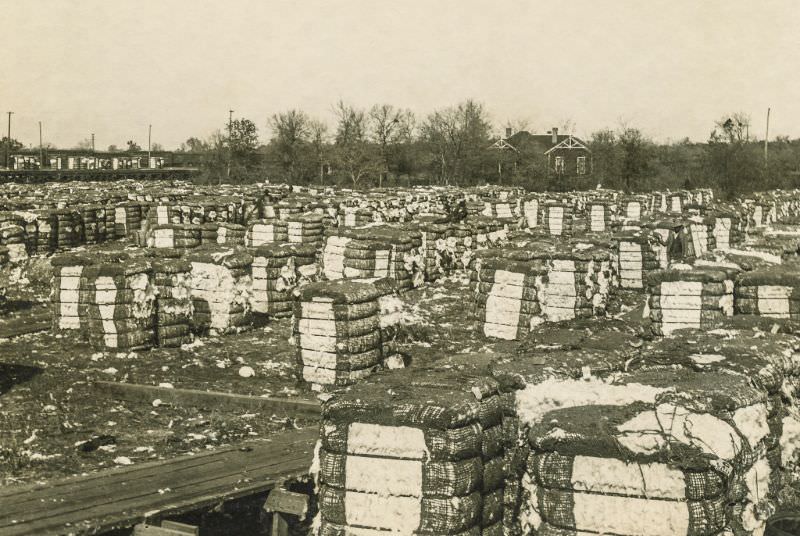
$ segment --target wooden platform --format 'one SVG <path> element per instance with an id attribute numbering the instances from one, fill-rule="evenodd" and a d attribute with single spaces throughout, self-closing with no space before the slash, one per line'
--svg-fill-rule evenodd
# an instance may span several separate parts
<path id="1" fill-rule="evenodd" d="M 156 399 L 175 405 L 211 408 L 218 410 L 249 411 L 260 411 L 282 416 L 287 415 L 297 418 L 318 420 L 321 412 L 320 403 L 315 399 L 262 397 L 191 389 L 169 388 L 146 385 L 103 381 L 95 381 L 92 385 L 94 391 L 124 401 L 149 405 Z"/>
<path id="2" fill-rule="evenodd" d="M 39 313 L 41 314 L 30 315 L 6 321 L 0 324 L 0 339 L 11 338 L 23 335 L 50 330 L 52 322 L 50 313 Z"/>
<path id="3" fill-rule="evenodd" d="M 145 463 L 46 483 L 0 488 L 0 536 L 36 535 L 93 534 L 197 510 L 229 500 L 267 491 L 289 479 L 304 476 L 312 463 L 314 444 L 319 433 L 316 426 L 277 434 L 268 440 L 245 443 L 236 448 L 228 448 L 156 462 Z"/>

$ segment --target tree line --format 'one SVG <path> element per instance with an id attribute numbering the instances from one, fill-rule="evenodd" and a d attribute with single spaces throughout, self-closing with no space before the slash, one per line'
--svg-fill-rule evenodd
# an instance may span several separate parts
<path id="1" fill-rule="evenodd" d="M 339 100 L 331 109 L 332 125 L 297 108 L 273 114 L 263 125 L 270 139 L 261 144 L 258 125 L 251 120 L 239 117 L 207 138 L 191 137 L 178 150 L 192 155 L 192 161 L 201 163 L 201 182 L 250 182 L 267 180 L 297 184 L 342 185 L 358 188 L 428 184 L 453 185 L 499 184 L 521 186 L 531 190 L 562 190 L 604 187 L 634 192 L 662 188 L 673 189 L 711 187 L 729 197 L 754 190 L 800 188 L 800 139 L 773 138 L 765 151 L 763 141 L 750 136 L 750 120 L 746 113 L 732 113 L 712 123 L 707 141 L 657 142 L 629 123 L 594 131 L 584 141 L 590 150 L 588 174 L 580 177 L 556 176 L 540 148 L 520 146 L 515 150 L 493 149 L 497 130 L 530 130 L 526 120 L 516 120 L 494 125 L 483 103 L 468 99 L 456 105 L 439 108 L 420 118 L 411 110 L 383 103 L 363 109 Z M 571 134 L 575 125 L 568 120 L 559 127 L 562 133 Z M 131 140 L 123 150 L 141 151 L 140 145 Z M 91 144 L 91 140 L 81 140 L 81 148 Z M 12 150 L 22 145 L 11 139 Z M 162 150 L 160 144 L 153 144 L 153 150 Z"/>
<path id="2" fill-rule="evenodd" d="M 495 128 L 483 103 L 469 99 L 454 106 L 437 109 L 419 119 L 412 111 L 385 103 L 362 109 L 339 100 L 332 108 L 334 127 L 296 108 L 272 115 L 266 124 L 271 139 L 260 145 L 257 125 L 248 119 L 236 119 L 223 131 L 219 131 L 206 140 L 191 137 L 179 150 L 204 154 L 203 178 L 208 181 L 283 181 L 296 184 L 345 185 L 356 188 L 424 184 L 455 185 L 496 184 L 522 186 L 532 190 L 558 190 L 600 186 L 634 192 L 662 188 L 675 189 L 709 187 L 729 196 L 762 189 L 800 187 L 800 139 L 776 138 L 770 141 L 766 157 L 762 140 L 751 137 L 749 116 L 737 112 L 713 122 L 706 142 L 693 142 L 688 139 L 660 144 L 646 136 L 639 128 L 626 124 L 594 131 L 585 142 L 591 151 L 589 172 L 584 176 L 567 178 L 554 175 L 541 151 L 501 151 L 493 148 Z M 516 131 L 528 129 L 527 121 L 517 120 L 501 126 Z M 564 129 L 575 128 L 569 120 Z"/>

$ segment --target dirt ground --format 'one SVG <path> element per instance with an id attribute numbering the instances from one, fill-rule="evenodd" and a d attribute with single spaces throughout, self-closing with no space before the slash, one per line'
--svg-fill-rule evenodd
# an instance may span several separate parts
<path id="1" fill-rule="evenodd" d="M 53 334 L 47 331 L 0 340 L 0 486 L 84 473 L 108 467 L 164 458 L 266 436 L 281 428 L 308 425 L 280 416 L 171 406 L 164 404 L 150 406 L 113 400 L 92 390 L 92 382 L 101 380 L 262 396 L 310 398 L 316 396 L 296 380 L 290 319 L 268 322 L 242 334 L 201 338 L 181 349 L 158 348 L 143 352 L 103 352 L 95 350 L 76 336 Z M 402 295 L 404 324 L 397 333 L 397 347 L 415 363 L 422 364 L 457 353 L 477 351 L 489 352 L 510 343 L 486 340 L 475 331 L 471 315 L 471 292 L 466 276 L 454 276 Z M 0 316 L 0 330 L 4 323 L 40 315 L 47 311 L 47 291 L 43 266 L 34 265 L 26 283 L 10 287 L 5 311 Z M 246 365 L 256 371 L 253 377 L 242 377 L 238 370 Z"/>

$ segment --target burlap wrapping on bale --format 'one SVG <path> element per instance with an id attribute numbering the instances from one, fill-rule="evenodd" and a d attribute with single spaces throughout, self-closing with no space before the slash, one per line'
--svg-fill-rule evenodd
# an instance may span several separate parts
<path id="1" fill-rule="evenodd" d="M 309 302 L 314 301 L 314 298 L 321 298 L 324 300 L 316 300 L 341 305 L 345 304 L 349 305 L 370 302 L 378 299 L 381 294 L 375 286 L 367 283 L 363 283 L 338 280 L 340 281 L 318 282 L 312 283 L 295 290 L 294 295 L 302 302 Z"/>
<path id="2" fill-rule="evenodd" d="M 159 254 L 162 258 L 155 259 L 151 262 L 154 272 L 154 281 L 158 294 L 156 302 L 156 337 L 158 346 L 165 347 L 176 347 L 192 341 L 191 330 L 193 321 L 194 305 L 191 295 L 190 273 L 192 268 L 191 263 L 175 256 L 176 252 L 169 254 Z"/>
<path id="3" fill-rule="evenodd" d="M 503 409 L 496 388 L 480 371 L 477 364 L 450 361 L 438 364 L 450 369 L 447 373 L 441 367 L 419 371 L 404 370 L 375 376 L 364 383 L 358 393 L 340 392 L 324 404 L 321 429 L 320 478 L 325 499 L 321 501 L 321 519 L 339 526 L 350 525 L 401 530 L 401 525 L 415 532 L 451 534 L 475 527 L 490 527 L 497 531 L 503 518 L 506 475 L 505 447 L 511 444 L 502 426 Z M 384 464 L 399 463 L 405 468 L 416 463 L 397 455 L 403 449 L 401 437 L 410 439 L 421 432 L 425 451 L 419 462 L 420 478 L 416 488 L 406 491 L 415 494 L 405 499 L 391 491 L 382 496 L 387 505 L 397 506 L 406 499 L 411 509 L 405 513 L 416 526 L 410 526 L 402 513 L 389 508 L 379 522 L 380 510 L 370 515 L 361 501 L 347 502 L 349 492 L 360 497 L 364 485 L 373 493 L 383 486 L 393 490 L 396 484 L 377 481 L 367 484 L 359 484 L 366 477 L 345 469 L 351 462 L 355 471 L 364 453 L 371 452 L 369 459 Z M 398 451 L 383 451 L 386 439 L 360 434 L 348 440 L 350 426 L 367 431 L 372 426 L 387 433 L 399 433 Z M 393 398 L 389 409 L 383 402 L 387 393 Z M 370 437 L 379 442 L 371 447 Z"/>
<path id="4" fill-rule="evenodd" d="M 207 248 L 199 248 L 188 253 L 185 257 L 187 261 L 194 263 L 205 263 L 214 264 L 228 268 L 248 268 L 252 265 L 253 257 L 243 248 L 222 248 L 211 247 Z"/>
<path id="5" fill-rule="evenodd" d="M 764 392 L 752 387 L 747 376 L 723 372 L 700 374 L 692 372 L 660 368 L 626 376 L 614 381 L 614 385 L 630 385 L 632 398 L 623 405 L 582 405 L 580 396 L 575 399 L 577 406 L 566 403 L 571 396 L 565 392 L 563 402 L 548 407 L 560 407 L 534 416 L 529 434 L 533 452 L 529 460 L 529 472 L 540 487 L 533 498 L 544 521 L 568 528 L 576 528 L 569 521 L 572 509 L 571 493 L 584 492 L 570 485 L 571 481 L 565 474 L 572 458 L 583 457 L 619 459 L 626 463 L 663 464 L 683 471 L 688 501 L 714 499 L 713 504 L 736 504 L 739 510 L 737 523 L 743 523 L 755 503 L 769 498 L 765 489 L 776 490 L 768 468 L 766 475 L 753 472 L 759 464 L 768 463 L 765 456 L 769 448 L 775 457 L 773 434 L 778 432 L 773 419 L 766 428 L 769 402 Z M 733 519 L 716 506 L 705 505 L 698 510 L 706 516 L 712 511 L 715 528 Z M 692 511 L 695 506 L 689 504 L 689 527 L 695 527 L 696 519 L 709 520 Z M 641 385 L 656 388 L 655 392 L 638 394 Z M 645 485 L 650 495 L 656 493 L 657 481 Z M 654 410 L 660 424 L 644 418 Z M 542 493 L 550 497 L 549 505 L 542 502 Z M 566 491 L 553 498 L 553 488 Z M 622 480 L 617 485 L 631 486 L 632 481 Z M 774 419 L 774 409 L 769 409 L 770 418 Z M 610 532 L 627 534 L 607 527 Z M 727 444 L 724 435 L 730 436 Z M 720 482 L 726 485 L 720 490 Z"/>
<path id="6" fill-rule="evenodd" d="M 152 284 L 152 270 L 149 263 L 143 260 L 129 260 L 124 263 L 90 265 L 83 268 L 81 276 L 81 287 L 85 294 L 85 306 L 81 312 L 86 321 L 81 323 L 92 346 L 102 348 L 146 348 L 152 346 L 155 336 L 155 310 L 156 291 Z"/>
<path id="7" fill-rule="evenodd" d="M 224 333 L 245 329 L 251 326 L 251 306 L 250 302 L 252 290 L 251 267 L 253 257 L 242 248 L 204 247 L 192 251 L 185 258 L 192 263 L 192 272 L 191 283 L 195 326 L 198 331 L 210 330 L 216 333 Z"/>

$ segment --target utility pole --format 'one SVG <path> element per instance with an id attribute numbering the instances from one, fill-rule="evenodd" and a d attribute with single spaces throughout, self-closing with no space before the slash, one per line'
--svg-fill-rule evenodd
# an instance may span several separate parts
<path id="1" fill-rule="evenodd" d="M 229 132 L 228 155 L 227 170 L 226 174 L 229 181 L 230 178 L 230 172 L 232 157 L 232 118 L 233 110 L 229 110 L 229 119 L 228 128 Z"/>
<path id="2" fill-rule="evenodd" d="M 150 123 L 148 131 L 148 162 L 147 167 L 150 167 L 151 159 L 151 140 L 152 126 Z"/>
<path id="3" fill-rule="evenodd" d="M 42 122 L 40 121 L 37 123 L 39 124 L 40 152 L 40 168 L 44 168 L 45 166 L 43 149 L 42 132 Z"/>
<path id="4" fill-rule="evenodd" d="M 95 151 L 95 134 L 93 133 L 91 133 L 91 139 L 92 153 L 96 152 Z"/>
<path id="5" fill-rule="evenodd" d="M 10 157 L 11 135 L 11 115 L 15 113 L 12 111 L 7 112 L 8 116 L 8 126 L 7 137 L 6 150 L 5 167 L 9 169 Z"/>
<path id="6" fill-rule="evenodd" d="M 769 130 L 770 110 L 769 106 L 767 111 L 766 126 L 766 133 L 764 143 L 765 166 L 767 166 L 768 160 L 768 144 Z"/>

